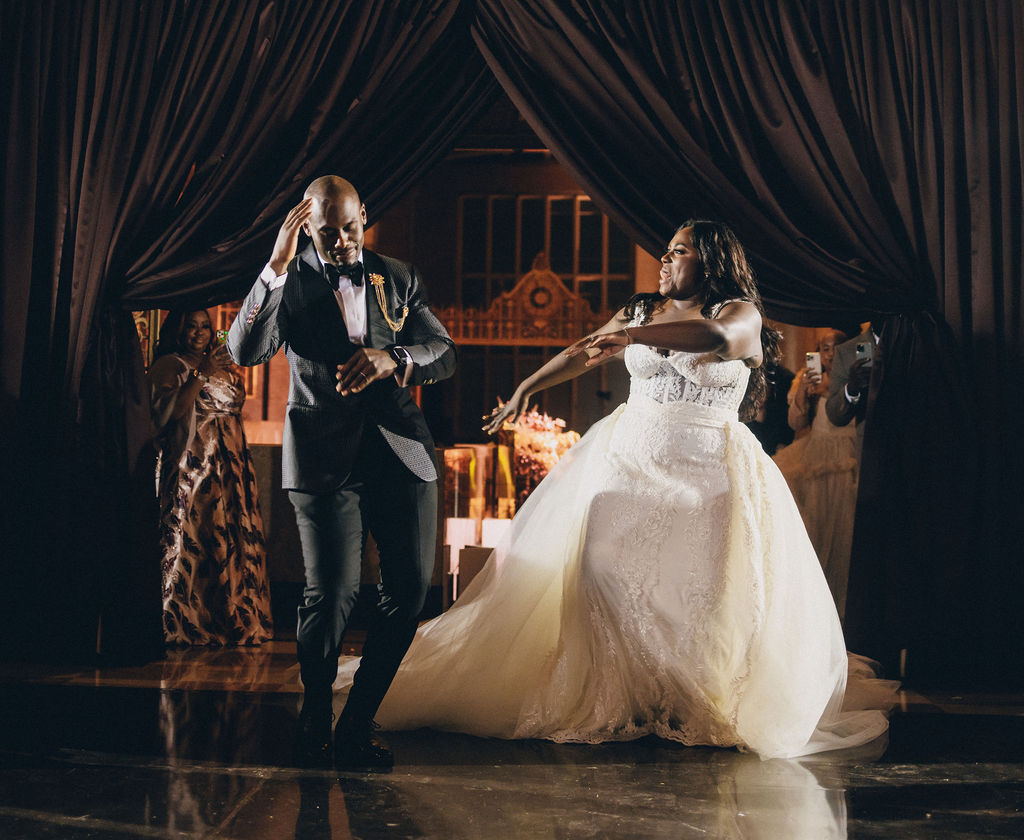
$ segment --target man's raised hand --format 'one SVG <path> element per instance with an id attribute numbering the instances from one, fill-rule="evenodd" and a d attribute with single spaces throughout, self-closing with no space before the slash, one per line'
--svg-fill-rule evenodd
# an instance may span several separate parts
<path id="1" fill-rule="evenodd" d="M 288 264 L 297 252 L 298 242 L 298 234 L 304 222 L 311 218 L 312 214 L 313 197 L 305 198 L 297 205 L 289 211 L 278 233 L 269 264 L 277 276 L 285 274 Z"/>

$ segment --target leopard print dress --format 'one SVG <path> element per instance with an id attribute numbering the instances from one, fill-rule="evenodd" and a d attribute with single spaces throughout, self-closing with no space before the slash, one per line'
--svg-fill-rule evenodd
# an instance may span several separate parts
<path id="1" fill-rule="evenodd" d="M 254 470 L 240 418 L 245 392 L 240 377 L 232 370 L 218 372 L 201 388 L 193 410 L 179 421 L 160 424 L 161 415 L 167 415 L 189 374 L 189 366 L 176 354 L 158 359 L 151 370 L 154 412 L 161 429 L 161 533 L 164 636 L 169 645 L 256 645 L 273 637 L 265 541 Z"/>

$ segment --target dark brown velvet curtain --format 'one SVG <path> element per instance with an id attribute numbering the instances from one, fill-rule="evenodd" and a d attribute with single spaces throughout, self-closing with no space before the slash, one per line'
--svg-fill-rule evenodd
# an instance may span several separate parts
<path id="1" fill-rule="evenodd" d="M 377 216 L 441 155 L 496 88 L 470 41 L 468 7 L 452 1 L 307 3 L 300 0 L 246 0 L 217 4 L 189 2 L 137 3 L 93 2 L 4 4 L 2 30 L 9 85 L 3 102 L 7 116 L 4 241 L 23 245 L 4 248 L 5 324 L 52 325 L 29 335 L 6 329 L 2 356 L 4 392 L 19 394 L 25 367 L 35 373 L 35 353 L 56 365 L 66 358 L 63 391 L 75 399 L 98 310 L 110 303 L 125 309 L 225 301 L 246 292 L 286 210 L 298 201 L 307 182 L 323 171 L 342 171 L 361 188 L 371 216 Z M 30 288 L 51 306 L 36 305 L 24 292 L 26 277 L 54 279 Z"/>
<path id="2" fill-rule="evenodd" d="M 450 147 L 464 125 L 498 90 L 469 37 L 470 5 L 450 0 L 309 2 L 301 0 L 242 0 L 228 3 L 87 1 L 77 2 L 13 2 L 0 8 L 0 50 L 5 82 L 0 99 L 6 134 L 3 155 L 3 326 L 0 361 L 5 427 L 19 430 L 5 468 L 24 503 L 6 512 L 8 618 L 20 612 L 27 646 L 91 651 L 100 614 L 100 650 L 139 644 L 151 651 L 161 640 L 152 633 L 119 633 L 139 591 L 158 595 L 157 567 L 145 526 L 137 528 L 143 544 L 132 544 L 133 525 L 153 515 L 139 507 L 151 458 L 147 387 L 129 309 L 217 303 L 243 296 L 262 266 L 281 220 L 315 175 L 338 171 L 360 187 L 370 215 L 377 216 Z M 41 577 L 61 584 L 46 596 L 55 615 L 40 615 L 24 594 L 39 589 Z M 159 600 L 145 608 L 159 622 Z M 57 627 L 57 639 L 39 637 Z"/>
<path id="3" fill-rule="evenodd" d="M 149 515 L 136 504 L 147 454 L 145 382 L 125 309 L 236 299 L 262 264 L 279 220 L 314 174 L 341 171 L 361 188 L 373 217 L 446 149 L 494 88 L 484 62 L 540 136 L 608 214 L 655 254 L 683 217 L 708 214 L 729 220 L 753 253 L 770 315 L 793 323 L 822 324 L 876 318 L 885 331 L 865 448 L 852 588 L 851 645 L 890 664 L 906 649 L 911 678 L 1020 675 L 1021 505 L 1017 483 L 1024 459 L 1014 425 L 1024 408 L 1021 285 L 1024 248 L 1021 94 L 1024 76 L 1022 7 L 1012 0 L 711 0 L 605 3 L 580 0 L 428 0 L 307 3 L 300 0 L 239 0 L 232 2 L 14 2 L 0 4 L 0 114 L 4 114 L 0 363 L 4 488 L 17 488 L 2 507 L 4 616 L 23 615 L 33 650 L 43 624 L 60 628 L 54 644 L 94 646 L 91 610 L 108 619 L 146 587 L 137 575 L 156 573 L 142 522 Z"/>
<path id="4" fill-rule="evenodd" d="M 479 0 L 474 35 L 491 68 L 533 128 L 608 214 L 655 254 L 682 218 L 707 215 L 730 221 L 755 258 L 769 314 L 787 322 L 819 325 L 872 318 L 884 325 L 885 355 L 865 446 L 847 632 L 851 648 L 882 659 L 892 673 L 906 649 L 908 677 L 976 679 L 983 646 L 996 658 L 986 669 L 1005 677 L 1006 656 L 1019 658 L 1020 565 L 1007 561 L 1019 506 L 1010 492 L 1021 465 L 1021 448 L 1003 412 L 1018 413 L 1022 353 L 1021 272 L 1024 250 L 1020 205 L 1024 187 L 1021 162 L 1024 7 L 1010 0 L 824 0 L 625 3 Z"/>

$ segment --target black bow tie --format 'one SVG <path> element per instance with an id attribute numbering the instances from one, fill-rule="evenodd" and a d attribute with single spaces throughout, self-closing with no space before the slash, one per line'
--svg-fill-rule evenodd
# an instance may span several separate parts
<path id="1" fill-rule="evenodd" d="M 339 278 L 342 276 L 348 277 L 353 286 L 357 287 L 363 285 L 363 267 L 362 263 L 356 263 L 350 266 L 337 266 L 330 264 L 325 264 L 326 275 L 328 280 L 334 288 L 338 288 Z"/>

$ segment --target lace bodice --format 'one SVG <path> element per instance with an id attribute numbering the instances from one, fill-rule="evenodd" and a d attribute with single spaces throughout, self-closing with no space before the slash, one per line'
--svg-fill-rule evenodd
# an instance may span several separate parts
<path id="1" fill-rule="evenodd" d="M 703 354 L 680 351 L 663 351 L 644 345 L 629 345 L 625 349 L 623 358 L 631 377 L 630 395 L 642 395 L 661 403 L 682 401 L 737 413 L 744 398 L 749 378 L 749 370 L 741 360 L 724 361 L 712 354 Z M 630 326 L 641 326 L 649 321 L 652 313 L 651 306 L 638 305 Z M 723 301 L 713 308 L 713 316 L 729 301 Z"/>
<path id="2" fill-rule="evenodd" d="M 744 397 L 749 377 L 749 370 L 741 360 L 723 361 L 712 355 L 673 351 L 665 355 L 656 349 L 643 345 L 629 345 L 624 352 L 624 360 L 631 376 L 631 394 L 641 394 L 661 403 L 683 401 L 737 412 Z"/>

